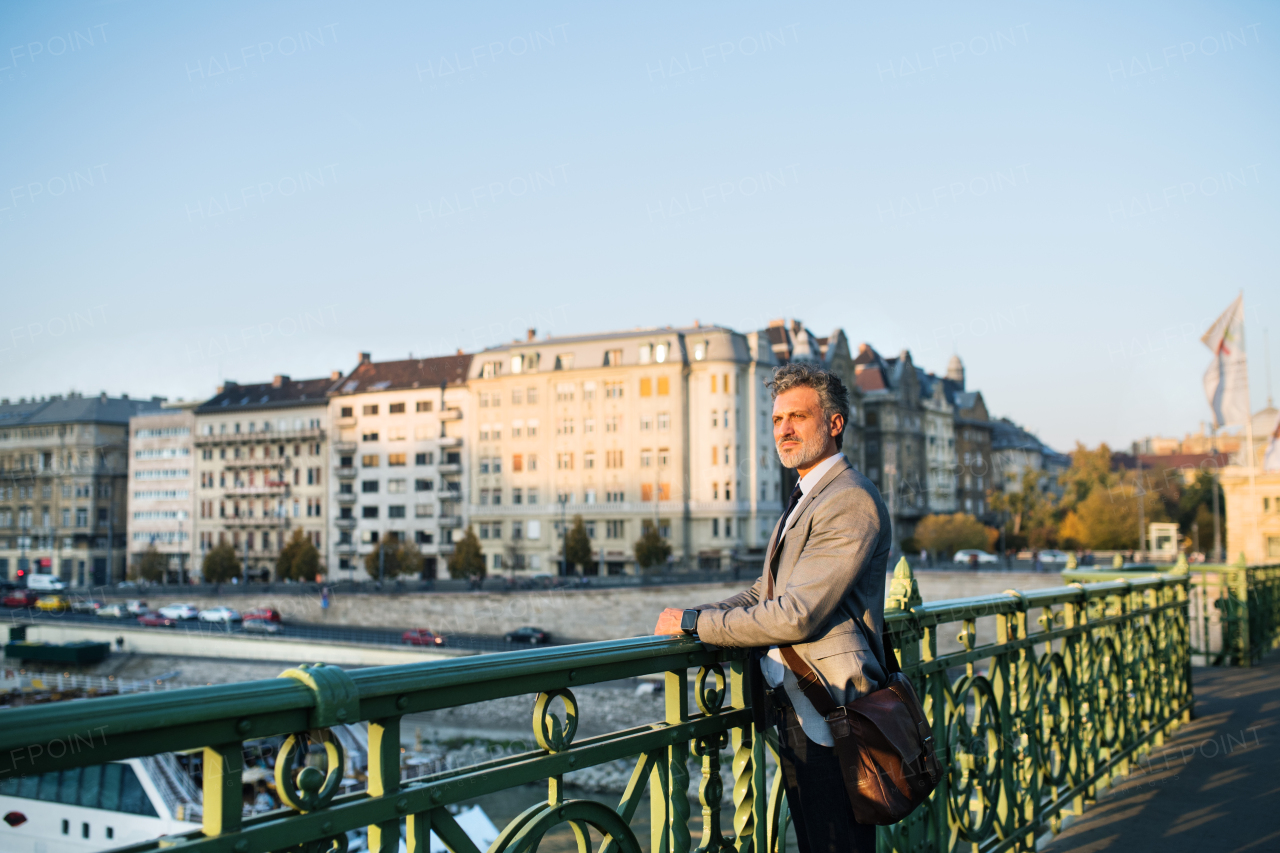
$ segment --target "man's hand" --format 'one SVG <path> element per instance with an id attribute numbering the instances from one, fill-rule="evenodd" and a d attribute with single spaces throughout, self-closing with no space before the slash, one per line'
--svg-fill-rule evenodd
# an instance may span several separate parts
<path id="1" fill-rule="evenodd" d="M 667 608 L 662 611 L 657 622 L 654 632 L 655 635 L 682 635 L 681 624 L 683 613 L 683 609 L 677 609 Z"/>

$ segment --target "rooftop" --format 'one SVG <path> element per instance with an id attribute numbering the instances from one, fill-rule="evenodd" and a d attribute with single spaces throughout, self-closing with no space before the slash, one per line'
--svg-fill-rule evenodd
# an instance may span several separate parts
<path id="1" fill-rule="evenodd" d="M 218 389 L 218 393 L 195 410 L 199 415 L 225 411 L 283 408 L 323 404 L 327 399 L 329 389 L 341 375 L 337 374 L 328 377 L 304 380 L 292 380 L 288 375 L 277 375 L 271 382 L 245 385 L 228 380 Z"/>
<path id="2" fill-rule="evenodd" d="M 132 399 L 126 396 L 109 397 L 104 393 L 97 396 L 83 396 L 75 393 L 67 396 L 56 395 L 38 400 L 34 398 L 13 403 L 6 399 L 0 402 L 0 427 L 10 427 L 68 423 L 102 423 L 127 425 L 130 418 L 144 411 L 159 410 L 164 400 L 156 396 L 148 400 Z"/>
<path id="3" fill-rule="evenodd" d="M 460 385 L 466 382 L 473 355 L 467 354 L 428 358 L 380 362 L 373 362 L 367 353 L 361 353 L 359 365 L 346 377 L 333 385 L 332 394 L 345 395 L 387 390 L 422 388 L 438 388 L 442 385 Z"/>

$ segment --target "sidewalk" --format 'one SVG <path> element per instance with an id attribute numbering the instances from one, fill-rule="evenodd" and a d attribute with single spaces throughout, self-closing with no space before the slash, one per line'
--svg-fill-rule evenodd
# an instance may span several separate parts
<path id="1" fill-rule="evenodd" d="M 1163 853 L 1207 853 L 1280 850 L 1280 653 L 1274 652 L 1253 669 L 1197 668 L 1192 671 L 1196 702 L 1195 717 L 1145 763 L 1086 810 L 1084 816 L 1042 849 L 1043 853 L 1082 853 L 1159 850 Z"/>

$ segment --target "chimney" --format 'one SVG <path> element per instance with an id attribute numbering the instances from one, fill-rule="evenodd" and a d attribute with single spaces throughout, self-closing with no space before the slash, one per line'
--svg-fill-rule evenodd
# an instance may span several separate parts
<path id="1" fill-rule="evenodd" d="M 286 383 L 290 382 L 290 377 L 287 375 L 278 374 L 273 376 L 272 387 L 277 388 L 281 388 Z"/>
<path id="2" fill-rule="evenodd" d="M 100 402 L 105 403 L 108 399 L 107 392 L 101 390 L 100 395 Z M 36 400 L 33 396 L 33 402 Z"/>
<path id="3" fill-rule="evenodd" d="M 527 336 L 526 340 L 530 342 L 535 341 L 536 337 L 536 328 L 527 328 Z"/>
<path id="4" fill-rule="evenodd" d="M 335 370 L 331 372 L 330 377 L 331 381 L 336 381 L 342 378 L 342 374 L 341 371 Z"/>
<path id="5" fill-rule="evenodd" d="M 700 328 L 700 320 L 696 319 L 694 321 L 694 327 L 696 328 Z"/>
<path id="6" fill-rule="evenodd" d="M 785 320 L 780 318 L 778 319 L 768 321 L 768 327 L 773 328 L 785 328 Z"/>
<path id="7" fill-rule="evenodd" d="M 458 348 L 456 352 L 456 355 L 460 356 L 464 355 L 464 351 L 462 348 Z"/>
<path id="8" fill-rule="evenodd" d="M 359 364 L 364 364 L 371 363 L 371 354 L 368 352 L 359 352 Z"/>

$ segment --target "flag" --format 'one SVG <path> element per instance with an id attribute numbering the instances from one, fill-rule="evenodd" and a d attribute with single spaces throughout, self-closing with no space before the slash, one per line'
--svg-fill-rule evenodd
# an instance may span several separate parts
<path id="1" fill-rule="evenodd" d="M 1267 448 L 1262 467 L 1264 472 L 1280 472 L 1280 419 L 1278 419 Z"/>
<path id="2" fill-rule="evenodd" d="M 1248 388 L 1247 361 L 1244 346 L 1244 327 L 1243 294 L 1241 294 L 1215 322 L 1200 340 L 1214 353 L 1213 361 L 1204 375 L 1204 388 L 1213 413 L 1216 428 L 1232 424 L 1245 425 L 1250 415 Z"/>

